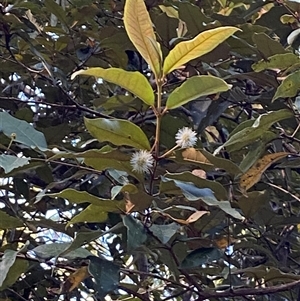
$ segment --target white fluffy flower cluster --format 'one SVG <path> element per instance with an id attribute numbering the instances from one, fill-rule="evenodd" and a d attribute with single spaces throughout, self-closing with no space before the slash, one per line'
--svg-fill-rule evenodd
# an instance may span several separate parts
<path id="1" fill-rule="evenodd" d="M 185 148 L 192 147 L 196 144 L 197 140 L 197 136 L 196 138 L 197 133 L 189 128 L 188 127 L 184 127 L 181 129 L 179 129 L 175 136 L 176 142 L 176 144 L 182 148 Z"/>
<path id="2" fill-rule="evenodd" d="M 145 150 L 141 150 L 134 153 L 131 158 L 130 163 L 132 167 L 132 170 L 137 172 L 140 173 L 150 173 L 151 168 L 152 168 L 154 163 L 154 159 L 151 153 Z"/>

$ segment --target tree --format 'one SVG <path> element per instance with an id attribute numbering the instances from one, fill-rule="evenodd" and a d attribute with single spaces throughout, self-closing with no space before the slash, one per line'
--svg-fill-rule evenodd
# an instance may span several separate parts
<path id="1" fill-rule="evenodd" d="M 299 5 L 297 1 L 195 1 L 157 0 L 95 1 L 89 0 L 55 1 L 6 1 L 0 5 L 1 44 L 0 145 L 0 238 L 0 300 L 225 300 L 298 300 L 300 279 L 299 270 L 299 166 L 299 50 Z"/>

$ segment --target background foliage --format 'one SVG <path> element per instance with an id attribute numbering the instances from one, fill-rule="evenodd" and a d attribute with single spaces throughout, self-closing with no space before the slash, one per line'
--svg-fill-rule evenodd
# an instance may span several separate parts
<path id="1" fill-rule="evenodd" d="M 296 1 L 240 1 L 208 0 L 198 1 L 154 0 L 138 1 L 127 0 L 124 18 L 124 1 L 120 0 L 24 1 L 3 1 L 0 5 L 0 58 L 1 62 L 0 127 L 0 300 L 290 300 L 298 300 L 300 279 L 299 204 L 299 105 L 299 21 L 300 4 Z M 140 174 L 131 170 L 130 159 L 133 151 L 152 148 L 156 164 L 150 174 Z M 199 138 L 196 148 L 174 149 L 176 131 L 185 126 L 195 129 Z M 198 49 L 194 55 L 182 55 L 183 46 L 193 38 Z M 214 41 L 196 38 L 207 30 L 218 35 Z M 142 38 L 148 49 L 138 46 L 137 40 Z M 176 60 L 180 52 L 185 61 Z"/>

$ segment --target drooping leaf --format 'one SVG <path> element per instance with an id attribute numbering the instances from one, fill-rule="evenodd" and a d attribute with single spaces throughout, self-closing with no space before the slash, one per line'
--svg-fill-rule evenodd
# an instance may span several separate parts
<path id="1" fill-rule="evenodd" d="M 193 39 L 189 41 L 181 42 L 174 47 L 170 52 L 165 59 L 163 67 L 163 71 L 164 75 L 165 75 L 183 65 L 189 61 L 201 56 L 211 51 L 233 34 L 240 29 L 233 27 L 218 27 L 220 28 L 211 29 L 201 33 Z"/>
<path id="2" fill-rule="evenodd" d="M 167 100 L 166 105 L 168 109 L 173 109 L 183 105 L 190 101 L 202 96 L 214 94 L 222 92 L 229 90 L 231 86 L 221 79 L 213 76 L 207 75 L 199 75 L 201 76 L 196 76 L 189 78 L 180 86 L 171 92 Z"/>
<path id="3" fill-rule="evenodd" d="M 8 173 L 14 169 L 25 165 L 29 163 L 30 159 L 31 158 L 23 158 L 25 157 L 20 158 L 15 156 L 2 154 L 1 156 L 0 154 L 0 167 L 2 167 L 4 169 L 5 173 Z"/>
<path id="4" fill-rule="evenodd" d="M 222 257 L 222 253 L 219 249 L 215 248 L 201 248 L 195 250 L 186 256 L 186 257 L 183 261 L 180 266 L 181 269 L 187 269 L 198 268 L 202 266 L 200 265 L 211 263 L 221 258 Z"/>
<path id="5" fill-rule="evenodd" d="M 300 71 L 297 71 L 289 75 L 285 78 L 277 89 L 275 94 L 272 100 L 273 101 L 281 97 L 283 98 L 292 97 L 296 96 L 298 92 L 300 89 Z"/>
<path id="6" fill-rule="evenodd" d="M 0 209 L 0 229 L 4 229 L 2 230 L 9 229 L 15 229 L 15 228 L 23 226 L 23 223 L 18 219 L 5 213 L 5 212 Z"/>
<path id="7" fill-rule="evenodd" d="M 259 181 L 262 175 L 267 169 L 270 165 L 283 158 L 289 155 L 291 153 L 283 152 L 279 152 L 277 153 L 269 154 L 260 159 L 246 172 L 241 176 L 240 181 L 240 186 L 243 191 L 247 191 L 249 189 Z"/>
<path id="8" fill-rule="evenodd" d="M 114 290 L 118 287 L 120 279 L 120 269 L 117 265 L 110 261 L 99 258 L 100 257 L 90 256 L 89 259 L 88 271 L 94 278 L 96 283 L 95 287 L 99 296 L 101 300 L 105 297 L 107 293 Z"/>
<path id="9" fill-rule="evenodd" d="M 160 77 L 161 73 L 161 66 L 162 56 L 160 48 L 156 40 L 156 36 L 155 36 L 152 23 L 144 1 L 142 0 L 127 0 L 125 4 L 124 11 L 124 23 L 126 31 L 130 39 L 136 48 L 145 60 L 150 66 L 151 70 L 155 73 L 156 78 Z"/>
<path id="10" fill-rule="evenodd" d="M 18 252 L 13 250 L 7 249 L 4 253 L 1 259 L 0 264 L 0 272 L 1 270 L 0 277 L 0 288 L 1 288 L 8 274 L 10 269 L 13 265 L 17 257 Z"/>
<path id="11" fill-rule="evenodd" d="M 64 252 L 71 244 L 72 243 L 68 243 L 64 242 L 65 243 L 54 243 L 44 244 L 36 247 L 32 250 L 36 255 L 38 258 L 45 259 L 50 259 L 58 256 Z M 72 260 L 70 259 L 82 258 L 86 258 L 92 254 L 87 250 L 83 248 L 79 248 L 71 251 L 63 256 L 63 257 Z"/>
<path id="12" fill-rule="evenodd" d="M 294 65 L 295 64 L 300 63 L 299 57 L 292 53 L 286 53 L 284 54 L 277 54 L 270 57 L 266 60 L 262 60 L 252 65 L 253 70 L 257 72 L 259 72 L 268 69 L 277 69 L 284 70 Z"/>
<path id="13" fill-rule="evenodd" d="M 37 148 L 43 151 L 47 149 L 47 144 L 44 135 L 40 132 L 34 129 L 34 127 L 25 121 L 17 119 L 13 117 L 9 114 L 5 112 L 0 112 L 0 132 L 2 132 L 9 138 L 14 137 L 14 141 L 21 143 L 32 148 Z"/>
<path id="14" fill-rule="evenodd" d="M 245 121 L 246 127 L 244 127 L 242 122 L 233 132 L 234 132 L 224 144 L 215 150 L 214 154 L 216 154 L 224 147 L 230 147 L 230 151 L 238 150 L 245 146 L 250 144 L 262 137 L 274 123 L 294 116 L 292 112 L 286 109 L 280 109 L 282 110 L 268 112 L 268 113 L 260 115 L 256 120 L 249 120 Z"/>
<path id="15" fill-rule="evenodd" d="M 141 129 L 141 128 L 137 126 L 129 121 L 125 120 L 117 119 L 110 120 L 102 118 L 92 119 L 85 118 L 84 120 L 87 128 L 91 135 L 100 141 L 108 141 L 116 145 L 126 145 L 134 147 L 138 149 L 143 149 L 150 150 L 150 145 L 147 137 Z"/>
<path id="16" fill-rule="evenodd" d="M 63 24 L 67 24 L 66 14 L 62 7 L 53 0 L 45 0 L 44 4 L 48 11 L 56 16 Z"/>
<path id="17" fill-rule="evenodd" d="M 124 215 L 122 216 L 123 222 L 124 224 L 127 229 L 127 247 L 128 251 L 131 251 L 139 247 L 147 240 L 147 236 L 145 228 L 140 221 L 134 218 L 133 216 L 129 215 Z"/>
<path id="18" fill-rule="evenodd" d="M 94 68 L 90 68 L 86 70 L 80 70 L 72 74 L 71 78 L 74 79 L 77 75 L 93 76 L 118 85 L 132 93 L 138 97 L 148 105 L 154 105 L 154 95 L 153 90 L 146 77 L 139 72 L 131 72 L 127 71 L 117 68 L 113 68 L 105 69 L 98 67 Z"/>

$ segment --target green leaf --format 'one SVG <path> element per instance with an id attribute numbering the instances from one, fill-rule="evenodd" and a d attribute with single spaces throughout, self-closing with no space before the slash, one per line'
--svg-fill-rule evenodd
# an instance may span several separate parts
<path id="1" fill-rule="evenodd" d="M 58 256 L 63 253 L 66 249 L 70 247 L 71 243 L 50 243 L 48 244 L 44 244 L 34 248 L 32 251 L 35 253 L 38 258 L 45 259 L 50 259 Z M 89 251 L 83 248 L 79 248 L 71 251 L 63 256 L 63 257 L 72 260 L 70 259 L 82 258 L 86 258 L 92 255 Z"/>
<path id="2" fill-rule="evenodd" d="M 90 274 L 94 277 L 96 283 L 95 287 L 101 300 L 105 297 L 107 293 L 114 290 L 118 287 L 120 279 L 120 268 L 112 262 L 110 261 L 99 258 L 99 257 L 92 256 L 88 258 L 90 261 L 88 266 L 88 270 Z"/>
<path id="3" fill-rule="evenodd" d="M 184 172 L 182 173 L 169 173 L 164 176 L 170 179 L 172 179 L 179 180 L 185 182 L 189 182 L 194 183 L 197 187 L 202 188 L 208 188 L 212 190 L 217 198 L 217 199 L 222 200 L 228 200 L 228 195 L 226 189 L 219 183 L 215 181 L 200 178 L 200 177 L 194 175 L 190 172 Z"/>
<path id="4" fill-rule="evenodd" d="M 219 249 L 215 248 L 201 248 L 195 250 L 186 256 L 186 257 L 183 261 L 180 266 L 181 269 L 187 269 L 198 268 L 202 266 L 200 265 L 211 263 L 222 258 L 222 253 Z"/>
<path id="5" fill-rule="evenodd" d="M 150 228 L 149 229 L 153 234 L 156 237 L 164 244 L 168 243 L 168 242 L 172 237 L 177 232 L 180 227 L 180 225 L 174 222 L 169 224 L 164 225 L 152 224 Z"/>
<path id="6" fill-rule="evenodd" d="M 13 285 L 23 273 L 25 273 L 29 266 L 29 261 L 22 259 L 16 258 L 16 259 L 6 275 L 6 277 L 1 286 L 1 283 L 0 286 L 0 291 L 1 291 Z"/>
<path id="7" fill-rule="evenodd" d="M 6 250 L 5 250 L 4 254 L 1 259 L 0 264 L 0 272 L 1 270 L 0 277 L 0 288 L 2 287 L 3 283 L 7 276 L 11 267 L 12 267 L 17 257 L 18 252 L 13 250 L 8 249 Z"/>
<path id="8" fill-rule="evenodd" d="M 71 225 L 71 224 L 88 222 L 91 223 L 101 223 L 106 221 L 108 217 L 108 212 L 114 212 L 121 213 L 121 211 L 117 206 L 113 204 L 111 205 L 107 204 L 107 205 L 102 207 L 100 206 L 94 205 L 90 205 L 74 217 L 68 222 L 67 226 Z M 117 202 L 119 201 L 115 201 L 113 202 Z"/>
<path id="9" fill-rule="evenodd" d="M 5 173 L 9 173 L 10 172 L 14 169 L 20 167 L 21 167 L 29 163 L 30 159 L 31 158 L 23 158 L 25 157 L 20 158 L 15 156 L 2 154 L 1 156 L 0 154 L 0 167 L 2 167 L 4 169 Z"/>
<path id="10" fill-rule="evenodd" d="M 280 85 L 277 89 L 275 94 L 272 100 L 272 102 L 277 99 L 282 97 L 283 98 L 292 97 L 296 96 L 298 92 L 300 89 L 300 70 L 297 71 L 287 76 Z"/>
<path id="11" fill-rule="evenodd" d="M 157 43 L 155 34 L 153 28 L 152 22 L 146 7 L 144 0 L 127 0 L 125 4 L 124 11 L 124 23 L 126 31 L 130 39 L 138 51 L 148 64 L 155 75 L 156 78 L 160 77 L 161 73 L 161 67 L 162 55 L 159 44 Z"/>
<path id="12" fill-rule="evenodd" d="M 147 137 L 141 129 L 141 128 L 130 122 L 130 121 L 118 119 L 111 120 L 102 118 L 95 119 L 91 119 L 85 118 L 84 120 L 87 128 L 91 135 L 100 141 L 108 141 L 115 145 L 126 145 L 134 147 L 138 149 L 143 149 L 150 150 L 150 145 Z"/>
<path id="13" fill-rule="evenodd" d="M 53 198 L 58 197 L 66 199 L 72 203 L 76 204 L 87 203 L 87 202 L 95 206 L 99 206 L 98 210 L 102 210 L 108 212 L 115 212 L 123 210 L 125 210 L 125 207 L 124 202 L 120 201 L 116 201 L 108 199 L 103 199 L 96 196 L 90 194 L 84 191 L 78 191 L 74 189 L 68 189 L 64 190 L 58 193 L 48 194 L 44 195 L 46 196 L 53 197 Z"/>
<path id="14" fill-rule="evenodd" d="M 187 200 L 191 201 L 195 201 L 202 200 L 206 205 L 211 206 L 217 207 L 229 215 L 237 219 L 243 220 L 243 217 L 236 209 L 232 208 L 230 202 L 226 201 L 218 201 L 214 195 L 213 191 L 208 188 L 198 188 L 194 183 L 168 179 L 167 177 L 161 177 L 160 192 L 166 194 L 172 194 L 179 195 L 183 194 Z"/>
<path id="15" fill-rule="evenodd" d="M 113 68 L 105 69 L 98 67 L 94 68 L 90 68 L 86 70 L 81 70 L 76 72 L 72 74 L 71 79 L 73 79 L 78 75 L 93 76 L 115 84 L 120 86 L 132 93 L 138 97 L 144 102 L 149 105 L 154 105 L 154 99 L 155 101 L 153 90 L 146 77 L 139 72 L 131 72 L 127 71 L 117 68 Z"/>
<path id="16" fill-rule="evenodd" d="M 122 216 L 123 222 L 124 224 L 127 229 L 127 247 L 128 251 L 132 251 L 140 246 L 147 240 L 147 236 L 145 228 L 141 222 L 130 215 L 124 215 Z"/>
<path id="17" fill-rule="evenodd" d="M 284 54 L 277 54 L 270 57 L 269 56 L 267 60 L 262 60 L 258 62 L 253 64 L 252 67 L 255 72 L 259 72 L 268 69 L 277 69 L 284 70 L 298 63 L 300 63 L 300 61 L 299 57 L 292 53 L 286 53 Z"/>
<path id="18" fill-rule="evenodd" d="M 250 121 L 249 120 L 245 121 L 248 127 L 243 128 L 237 132 L 237 129 L 234 130 L 234 134 L 230 136 L 228 140 L 221 146 L 215 150 L 214 154 L 216 154 L 224 147 L 230 147 L 230 151 L 238 150 L 262 137 L 274 123 L 294 116 L 292 112 L 286 109 L 276 111 L 272 112 L 272 111 L 265 114 L 260 115 L 256 120 Z M 242 128 L 243 123 L 237 127 Z M 253 126 L 248 126 L 251 124 Z"/>
<path id="19" fill-rule="evenodd" d="M 0 229 L 4 229 L 2 230 L 9 229 L 15 229 L 15 228 L 23 226 L 23 223 L 18 219 L 7 214 L 3 211 L 0 208 Z"/>
<path id="20" fill-rule="evenodd" d="M 199 75 L 201 76 L 196 76 L 189 78 L 180 86 L 174 90 L 169 96 L 167 100 L 166 105 L 168 109 L 173 109 L 183 105 L 190 101 L 202 96 L 214 94 L 222 92 L 229 90 L 231 86 L 221 79 L 213 76 L 207 75 Z"/>
<path id="21" fill-rule="evenodd" d="M 66 25 L 67 25 L 66 13 L 63 9 L 62 6 L 58 5 L 55 1 L 51 0 L 45 0 L 44 3 L 45 7 L 46 7 L 48 12 L 53 14 L 57 17 L 59 21 Z"/>
<path id="22" fill-rule="evenodd" d="M 191 60 L 192 60 L 210 52 L 229 37 L 240 29 L 233 27 L 218 27 L 220 28 L 211 29 L 201 33 L 191 40 L 179 43 L 171 50 L 165 59 L 163 67 L 163 72 L 165 76 L 172 71 L 178 68 Z"/>
<path id="23" fill-rule="evenodd" d="M 9 114 L 5 112 L 0 112 L 0 132 L 3 132 L 8 138 L 15 137 L 14 141 L 21 143 L 32 148 L 38 148 L 44 152 L 47 148 L 47 144 L 44 135 L 40 132 L 34 129 L 32 125 L 31 125 L 25 121 L 20 120 L 13 117 Z"/>

